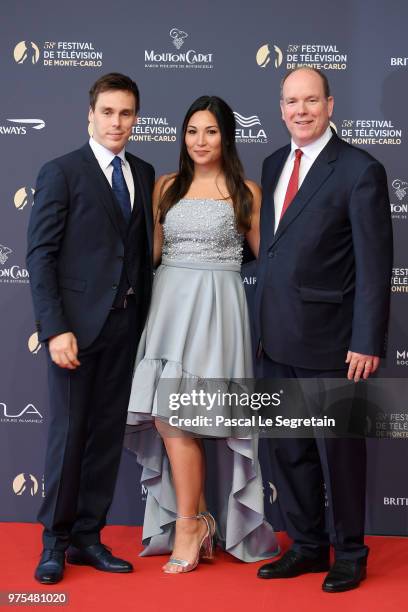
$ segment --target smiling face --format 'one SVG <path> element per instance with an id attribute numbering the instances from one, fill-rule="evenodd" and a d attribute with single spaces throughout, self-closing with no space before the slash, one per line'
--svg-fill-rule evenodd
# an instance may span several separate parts
<path id="1" fill-rule="evenodd" d="M 136 110 L 135 97 L 130 91 L 122 90 L 109 90 L 101 93 L 97 97 L 94 109 L 90 108 L 88 117 L 93 129 L 93 138 L 99 143 L 111 151 L 116 155 L 121 151 L 126 144 L 131 134 L 132 128 L 136 121 Z"/>
<path id="2" fill-rule="evenodd" d="M 205 165 L 217 163 L 220 163 L 222 156 L 222 148 L 221 133 L 215 116 L 207 109 L 202 111 L 198 111 L 191 116 L 186 129 L 185 138 L 185 142 L 188 154 L 195 164 Z"/>
<path id="3" fill-rule="evenodd" d="M 300 147 L 310 144 L 320 138 L 327 129 L 333 111 L 334 101 L 332 96 L 326 98 L 321 77 L 316 73 L 308 69 L 299 70 L 289 75 L 284 83 L 281 102 L 282 117 L 296 145 Z"/>

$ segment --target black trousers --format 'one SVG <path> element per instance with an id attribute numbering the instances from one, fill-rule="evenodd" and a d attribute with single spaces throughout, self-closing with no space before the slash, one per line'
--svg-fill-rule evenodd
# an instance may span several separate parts
<path id="1" fill-rule="evenodd" d="M 366 451 L 365 438 L 355 437 L 272 438 L 268 440 L 271 462 L 287 532 L 293 541 L 292 549 L 313 558 L 325 552 L 331 543 L 335 550 L 336 558 L 355 559 L 368 556 L 368 549 L 364 543 L 366 464 Z M 319 397 L 319 379 L 345 378 L 347 370 L 320 371 L 289 366 L 275 362 L 263 352 L 257 361 L 257 378 L 268 379 L 316 379 L 316 397 Z M 352 422 L 355 405 L 351 399 L 340 407 L 343 416 Z M 327 526 L 325 508 L 326 496 L 328 505 Z M 349 415 L 344 415 L 345 410 L 351 411 Z"/>
<path id="2" fill-rule="evenodd" d="M 45 498 L 37 519 L 44 525 L 43 538 L 44 547 L 63 550 L 71 543 L 78 546 L 86 546 L 100 542 L 100 531 L 106 523 L 106 516 L 112 501 L 121 455 L 134 362 L 140 331 L 138 308 L 131 298 L 127 309 L 115 309 L 111 311 L 97 339 L 87 348 L 79 352 L 80 366 L 75 370 L 64 369 L 54 364 L 48 353 L 48 376 L 50 407 L 50 419 L 45 468 Z"/>

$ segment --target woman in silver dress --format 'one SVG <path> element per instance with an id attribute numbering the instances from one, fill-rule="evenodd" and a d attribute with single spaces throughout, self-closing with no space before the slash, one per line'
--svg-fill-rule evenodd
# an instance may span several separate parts
<path id="1" fill-rule="evenodd" d="M 148 424 L 133 438 L 133 448 L 143 468 L 142 483 L 148 491 L 143 532 L 144 554 L 161 554 L 172 551 L 171 558 L 163 567 L 166 573 L 190 572 L 202 557 L 211 557 L 215 520 L 206 508 L 205 489 L 212 488 L 219 541 L 227 551 L 246 562 L 272 557 L 278 551 L 272 528 L 264 519 L 262 480 L 258 462 L 256 436 L 243 435 L 227 425 L 214 426 L 215 417 L 204 405 L 184 407 L 182 417 L 169 403 L 169 394 L 199 388 L 216 389 L 214 380 L 223 381 L 227 390 L 235 382 L 252 377 L 252 352 L 247 305 L 240 275 L 244 237 L 256 256 L 259 248 L 259 231 L 260 189 L 254 182 L 245 180 L 235 143 L 235 118 L 229 106 L 217 96 L 201 96 L 190 106 L 183 123 L 179 172 L 158 178 L 153 198 L 155 222 L 154 258 L 157 269 L 148 319 L 139 346 L 130 401 L 128 424 L 133 425 Z M 203 438 L 212 438 L 211 463 L 215 476 L 206 475 L 206 461 Z M 193 418 L 208 416 L 207 421 Z"/>

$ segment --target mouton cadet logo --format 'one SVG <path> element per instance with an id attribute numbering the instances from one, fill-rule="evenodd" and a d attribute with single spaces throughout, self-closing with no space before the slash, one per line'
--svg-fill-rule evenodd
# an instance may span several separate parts
<path id="1" fill-rule="evenodd" d="M 214 53 L 202 50 L 198 51 L 193 48 L 186 50 L 179 51 L 189 36 L 189 34 L 179 28 L 172 27 L 169 32 L 169 38 L 174 47 L 176 47 L 177 52 L 165 50 L 145 49 L 144 53 L 145 69 L 212 69 Z"/>

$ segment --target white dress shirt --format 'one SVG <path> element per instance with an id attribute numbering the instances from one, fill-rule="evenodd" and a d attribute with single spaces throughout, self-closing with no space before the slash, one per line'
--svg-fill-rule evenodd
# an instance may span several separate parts
<path id="1" fill-rule="evenodd" d="M 112 181 L 113 167 L 111 163 L 116 155 L 91 137 L 89 141 L 89 144 L 97 160 L 111 187 L 112 187 Z M 130 197 L 131 207 L 133 207 L 135 192 L 132 172 L 129 163 L 125 157 L 125 147 L 117 155 L 121 160 L 123 173 Z"/>
<path id="2" fill-rule="evenodd" d="M 288 185 L 293 170 L 295 155 L 295 150 L 300 148 L 303 153 L 300 161 L 299 174 L 299 188 L 317 157 L 332 137 L 332 133 L 329 125 L 322 136 L 310 144 L 303 147 L 296 145 L 292 139 L 291 144 L 291 151 L 284 165 L 274 192 L 275 224 L 274 232 L 276 233 Z"/>

